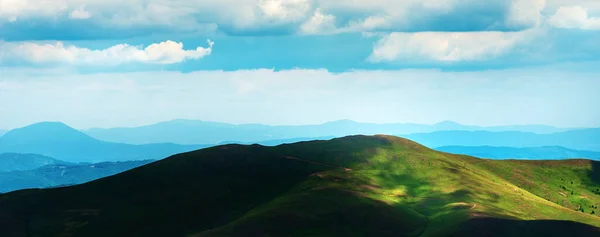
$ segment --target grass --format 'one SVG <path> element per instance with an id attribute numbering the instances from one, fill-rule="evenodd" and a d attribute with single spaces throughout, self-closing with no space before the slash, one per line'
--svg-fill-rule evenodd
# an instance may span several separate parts
<path id="1" fill-rule="evenodd" d="M 353 136 L 327 141 L 305 142 L 274 147 L 227 145 L 182 154 L 121 174 L 79 186 L 47 190 L 28 190 L 0 196 L 0 222 L 13 223 L 13 233 L 23 233 L 27 236 L 181 236 L 207 237 L 230 236 L 446 236 L 455 234 L 477 236 L 473 230 L 490 225 L 506 225 L 508 236 L 523 233 L 537 234 L 539 229 L 552 229 L 558 226 L 568 233 L 599 234 L 600 217 L 588 213 L 591 207 L 600 204 L 600 193 L 593 192 L 599 186 L 597 162 L 582 160 L 556 162 L 552 161 L 494 161 L 437 152 L 407 140 L 388 136 Z M 558 220 L 560 225 L 545 225 L 531 220 Z M 520 224 L 506 224 L 505 218 Z M 574 192 L 563 196 L 561 190 Z M 586 212 L 575 210 L 579 204 Z"/>

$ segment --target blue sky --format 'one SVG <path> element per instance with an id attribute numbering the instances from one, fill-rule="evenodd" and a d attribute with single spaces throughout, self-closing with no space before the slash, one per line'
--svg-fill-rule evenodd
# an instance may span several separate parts
<path id="1" fill-rule="evenodd" d="M 493 0 L 489 1 L 463 0 L 364 0 L 346 1 L 324 0 L 139 0 L 132 1 L 98 0 L 4 0 L 0 13 L 0 128 L 12 128 L 43 120 L 59 120 L 80 128 L 140 125 L 177 118 L 186 118 L 238 123 L 294 124 L 318 123 L 338 119 L 352 119 L 367 122 L 406 122 L 429 123 L 448 120 L 477 125 L 544 124 L 567 127 L 600 126 L 600 110 L 596 108 L 600 89 L 600 2 L 593 0 Z"/>

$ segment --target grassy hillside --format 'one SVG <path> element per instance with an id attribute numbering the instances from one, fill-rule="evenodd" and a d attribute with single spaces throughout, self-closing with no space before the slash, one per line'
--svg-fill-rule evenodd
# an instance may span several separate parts
<path id="1" fill-rule="evenodd" d="M 593 191 L 599 187 L 598 162 L 586 161 L 543 162 L 493 161 L 437 152 L 407 140 L 388 136 L 353 136 L 327 141 L 305 142 L 274 147 L 225 145 L 177 155 L 130 171 L 82 185 L 48 190 L 25 190 L 0 196 L 0 235 L 7 236 L 300 236 L 479 236 L 548 236 L 547 232 L 564 236 L 591 236 L 600 234 L 600 216 L 576 210 L 572 207 L 584 197 L 592 206 L 600 205 L 600 194 Z M 575 193 L 566 199 L 553 199 L 552 192 L 561 192 L 560 178 L 574 183 L 565 187 Z M 503 232 L 489 232 L 495 226 L 504 226 Z M 520 171 L 521 176 L 508 172 L 511 166 Z M 574 198 L 576 192 L 582 197 Z"/>

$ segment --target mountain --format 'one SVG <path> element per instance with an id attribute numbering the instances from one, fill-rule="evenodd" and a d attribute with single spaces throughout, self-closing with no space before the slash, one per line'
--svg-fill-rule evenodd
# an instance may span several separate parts
<path id="1" fill-rule="evenodd" d="M 581 158 L 596 160 L 600 160 L 600 152 L 576 150 L 566 148 L 558 146 L 534 147 L 519 148 L 511 147 L 503 147 L 481 146 L 470 147 L 466 146 L 447 146 L 435 148 L 435 150 L 456 154 L 462 154 L 485 158 L 500 159 L 558 159 Z"/>
<path id="2" fill-rule="evenodd" d="M 43 166 L 50 165 L 54 165 L 67 164 L 69 163 L 61 161 L 50 157 L 34 154 L 3 153 L 0 153 L 0 172 L 18 171 L 35 169 Z"/>
<path id="3" fill-rule="evenodd" d="M 75 236 L 95 237 L 114 236 L 143 237 L 284 236 L 594 236 L 600 235 L 600 211 L 596 206 L 600 201 L 600 162 L 586 160 L 542 161 L 486 160 L 435 151 L 408 140 L 389 136 L 353 136 L 323 141 L 312 141 L 269 147 L 257 145 L 224 145 L 176 155 L 129 171 L 81 185 L 46 190 L 24 190 L 0 195 L 0 237 L 31 236 Z"/>
<path id="4" fill-rule="evenodd" d="M 275 146 L 283 144 L 295 143 L 299 142 L 317 140 L 327 140 L 335 138 L 336 137 L 331 136 L 327 136 L 325 137 L 321 137 L 299 138 L 293 138 L 287 139 L 271 140 L 255 142 L 250 142 L 228 141 L 221 142 L 220 145 L 225 144 L 244 144 L 246 145 L 257 144 L 265 146 Z"/>
<path id="5" fill-rule="evenodd" d="M 550 133 L 567 131 L 568 129 L 539 125 L 509 126 L 488 127 L 470 126 L 447 121 L 432 125 L 415 124 L 407 123 L 381 124 L 361 123 L 348 120 L 340 120 L 317 125 L 279 126 L 273 126 L 258 124 L 249 124 L 235 125 L 223 123 L 208 122 L 195 120 L 172 120 L 142 127 L 124 128 L 113 128 L 105 129 L 97 128 L 86 130 L 85 133 L 100 140 L 132 144 L 162 143 L 167 142 L 181 144 L 218 144 L 227 141 L 237 141 L 243 143 L 252 143 L 270 140 L 282 140 L 298 138 L 325 137 L 338 137 L 357 134 L 373 135 L 382 133 L 389 134 L 399 134 L 422 133 L 445 130 L 458 130 L 475 131 L 479 130 L 498 131 L 520 131 L 540 133 Z"/>
<path id="6" fill-rule="evenodd" d="M 43 122 L 12 130 L 0 137 L 0 153 L 30 153 L 39 154 L 52 157 L 61 160 L 74 163 L 85 162 L 123 161 L 132 160 L 153 160 L 163 158 L 170 155 L 206 147 L 208 145 L 179 145 L 166 143 L 160 144 L 135 145 L 123 144 L 101 141 L 91 137 L 62 123 L 54 122 Z"/>
<path id="7" fill-rule="evenodd" d="M 109 176 L 141 166 L 153 162 L 148 160 L 148 161 L 105 162 L 94 164 L 56 164 L 48 165 L 32 170 L 27 170 L 7 172 L 0 172 L 0 193 L 3 193 L 17 190 L 31 188 L 44 188 L 69 185 L 79 184 Z"/>
<path id="8" fill-rule="evenodd" d="M 9 131 L 0 129 L 0 137 L 7 132 Z"/>
<path id="9" fill-rule="evenodd" d="M 522 132 L 500 132 L 478 131 L 441 131 L 429 133 L 420 133 L 404 135 L 399 135 L 405 138 L 410 139 L 429 147 L 456 146 L 489 146 L 512 147 L 531 147 L 554 146 L 562 146 L 570 149 L 600 151 L 600 128 L 593 128 L 591 129 L 577 129 L 564 132 L 549 134 L 541 134 Z"/>

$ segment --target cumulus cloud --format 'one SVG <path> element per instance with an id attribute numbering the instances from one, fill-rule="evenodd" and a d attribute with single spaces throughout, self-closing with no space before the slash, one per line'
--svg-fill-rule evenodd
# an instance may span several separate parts
<path id="1" fill-rule="evenodd" d="M 507 20 L 509 25 L 519 27 L 535 27 L 540 25 L 542 18 L 541 11 L 545 8 L 546 0 L 513 0 L 510 8 L 509 15 Z"/>
<path id="2" fill-rule="evenodd" d="M 300 26 L 300 33 L 305 34 L 313 34 L 330 33 L 334 31 L 336 27 L 335 24 L 335 16 L 327 14 L 323 14 L 320 9 L 317 9 L 312 17 L 307 21 Z"/>
<path id="3" fill-rule="evenodd" d="M 294 21 L 305 17 L 310 8 L 310 4 L 309 0 L 261 0 L 258 4 L 261 11 L 265 16 L 269 18 L 274 19 L 285 21 Z"/>
<path id="4" fill-rule="evenodd" d="M 104 49 L 92 49 L 79 47 L 72 45 L 66 45 L 62 42 L 41 43 L 33 42 L 0 42 L 0 48 L 4 54 L 0 54 L 0 61 L 9 61 L 20 60 L 36 64 L 59 64 L 64 63 L 80 65 L 90 64 L 107 65 L 115 65 L 127 63 L 171 64 L 181 62 L 185 60 L 199 59 L 211 54 L 214 42 L 208 40 L 208 48 L 199 47 L 191 50 L 185 50 L 182 43 L 168 40 L 163 42 L 151 44 L 144 48 L 140 46 L 134 46 L 126 44 L 120 44 Z"/>
<path id="5" fill-rule="evenodd" d="M 82 6 L 70 12 L 69 17 L 69 18 L 74 19 L 88 19 L 92 17 L 92 14 L 84 9 L 84 6 Z"/>
<path id="6" fill-rule="evenodd" d="M 555 14 L 549 18 L 548 23 L 553 26 L 559 28 L 579 29 L 588 30 L 600 30 L 600 17 L 593 17 L 589 16 L 587 9 L 581 6 L 571 6 L 567 7 L 559 7 Z"/>
<path id="7" fill-rule="evenodd" d="M 68 7 L 68 2 L 64 0 L 2 0 L 0 3 L 0 20 L 7 20 L 11 22 L 17 21 L 22 17 L 53 17 L 65 11 Z"/>
<path id="8" fill-rule="evenodd" d="M 411 60 L 452 62 L 455 61 L 470 61 L 487 60 L 502 56 L 518 45 L 529 41 L 536 32 L 532 30 L 517 32 L 428 32 L 406 33 L 391 33 L 385 36 L 376 44 L 372 53 L 369 59 L 374 62 L 391 61 L 404 61 Z"/>
<path id="9" fill-rule="evenodd" d="M 145 29 L 152 27 L 177 31 L 219 30 L 226 33 L 241 34 L 248 32 L 256 33 L 263 30 L 284 29 L 280 32 L 294 32 L 302 34 L 329 34 L 347 32 L 381 31 L 386 32 L 444 31 L 521 30 L 538 26 L 546 18 L 545 13 L 566 5 L 570 1 L 560 0 L 490 0 L 486 1 L 472 0 L 357 0 L 351 1 L 329 0 L 141 0 L 133 1 L 105 0 L 4 0 L 0 13 L 0 24 L 18 23 L 22 20 L 36 21 L 41 28 L 50 21 L 54 23 L 64 20 L 87 19 L 89 23 L 107 30 L 114 29 Z M 600 7 L 596 0 L 579 0 L 578 3 L 587 8 Z"/>

